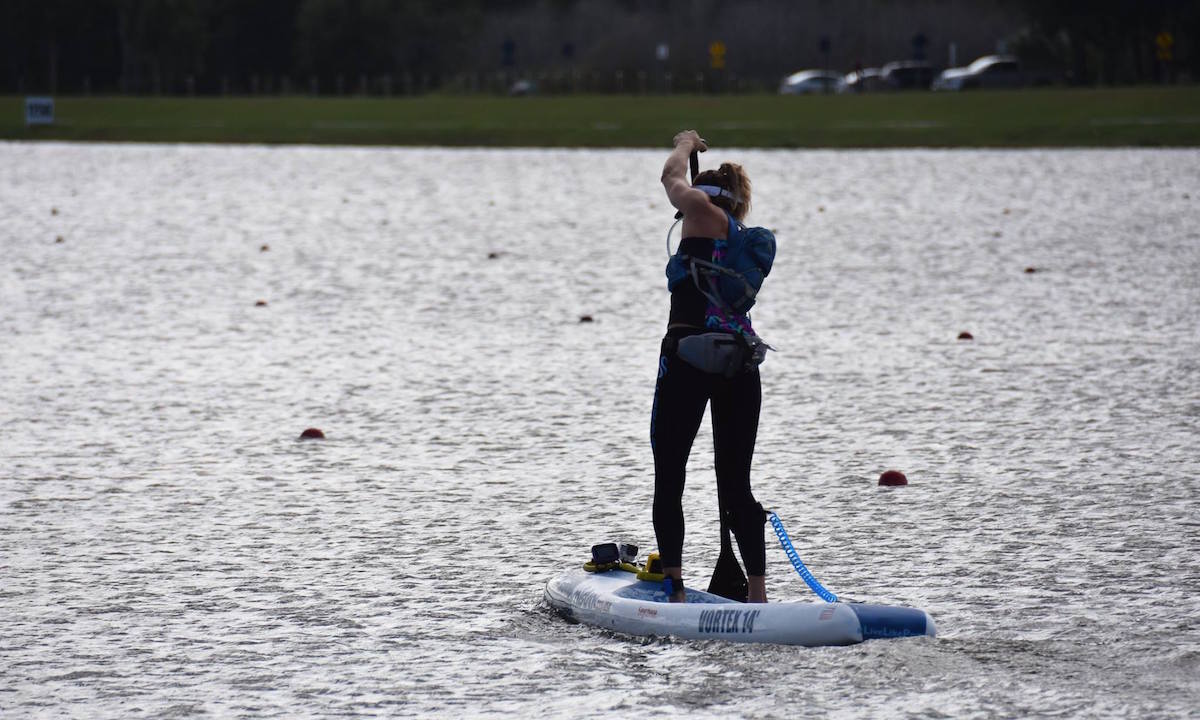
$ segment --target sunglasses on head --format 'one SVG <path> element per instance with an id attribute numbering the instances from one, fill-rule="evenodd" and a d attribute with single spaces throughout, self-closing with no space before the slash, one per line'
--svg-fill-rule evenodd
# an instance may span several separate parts
<path id="1" fill-rule="evenodd" d="M 740 202 L 740 198 L 730 191 L 720 187 L 711 185 L 694 185 L 693 188 L 704 192 L 711 197 L 724 197 L 736 202 Z"/>

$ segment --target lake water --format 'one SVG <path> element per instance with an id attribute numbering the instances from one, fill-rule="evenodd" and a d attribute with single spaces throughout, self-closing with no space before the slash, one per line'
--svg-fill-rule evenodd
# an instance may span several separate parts
<path id="1" fill-rule="evenodd" d="M 753 319 L 778 351 L 763 366 L 764 406 L 753 479 L 757 496 L 781 516 L 813 574 L 832 590 L 859 599 L 924 607 L 937 621 L 940 637 L 818 649 L 633 639 L 563 622 L 541 602 L 546 579 L 585 560 L 591 543 L 626 539 L 652 549 L 649 414 L 668 300 L 663 273 L 671 212 L 658 184 L 663 152 L 0 144 L 0 715 L 7 717 L 331 716 L 752 717 L 1196 717 L 1200 688 L 1200 158 L 1197 150 L 796 152 L 713 150 L 703 162 L 742 161 L 755 183 L 753 221 L 776 230 L 780 252 Z M 718 550 L 710 430 L 702 427 L 689 468 L 685 575 L 703 586 Z M 813 599 L 776 545 L 768 545 L 768 590 L 773 599 Z M 877 488 L 876 477 L 890 467 L 907 473 L 909 487 Z M 299 442 L 306 426 L 324 429 L 327 441 Z"/>

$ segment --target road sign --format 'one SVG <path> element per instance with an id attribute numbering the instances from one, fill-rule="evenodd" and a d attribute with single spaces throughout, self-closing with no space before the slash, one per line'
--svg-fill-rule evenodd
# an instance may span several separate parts
<path id="1" fill-rule="evenodd" d="M 38 125 L 52 125 L 54 122 L 54 100 L 50 97 L 26 97 L 25 102 L 25 120 L 27 126 Z"/>
<path id="2" fill-rule="evenodd" d="M 713 69 L 724 69 L 725 65 L 726 47 L 724 43 L 718 40 L 709 44 L 710 66 Z"/>
<path id="3" fill-rule="evenodd" d="M 1173 60 L 1173 52 L 1174 38 L 1172 33 L 1164 31 L 1157 34 L 1155 40 L 1157 48 L 1157 59 L 1165 62 Z"/>

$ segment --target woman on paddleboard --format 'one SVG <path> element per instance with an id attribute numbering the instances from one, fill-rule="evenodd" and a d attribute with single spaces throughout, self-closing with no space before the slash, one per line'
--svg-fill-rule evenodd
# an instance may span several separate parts
<path id="1" fill-rule="evenodd" d="M 707 404 L 711 402 L 716 474 L 723 525 L 732 530 L 746 568 L 749 602 L 766 602 L 764 526 L 766 515 L 751 491 L 750 472 L 761 404 L 761 388 L 757 360 L 723 366 L 716 359 L 735 341 L 751 354 L 761 345 L 746 314 L 734 312 L 695 268 L 721 264 L 733 226 L 731 219 L 741 222 L 750 208 L 751 184 L 742 167 L 730 162 L 699 174 L 691 184 L 687 179 L 689 156 L 708 148 L 697 132 L 688 130 L 677 134 L 661 178 L 670 203 L 682 213 L 682 238 L 672 265 L 688 268 L 687 278 L 681 269 L 670 285 L 671 299 L 667 332 L 662 342 L 651 422 L 651 437 L 655 466 L 653 520 L 667 588 L 672 602 L 686 601 L 681 569 L 684 528 L 682 501 L 687 460 Z"/>

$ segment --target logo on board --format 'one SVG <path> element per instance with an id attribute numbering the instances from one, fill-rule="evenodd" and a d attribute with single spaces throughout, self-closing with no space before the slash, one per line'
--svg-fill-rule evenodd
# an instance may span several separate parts
<path id="1" fill-rule="evenodd" d="M 700 613 L 698 624 L 699 632 L 709 634 L 748 634 L 753 632 L 755 621 L 762 610 L 705 610 Z"/>

